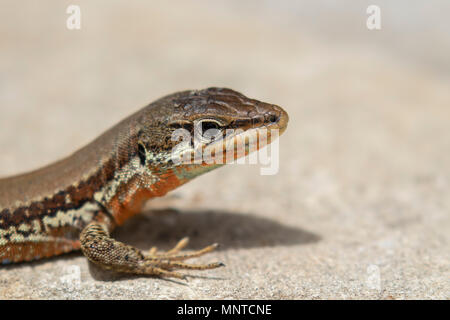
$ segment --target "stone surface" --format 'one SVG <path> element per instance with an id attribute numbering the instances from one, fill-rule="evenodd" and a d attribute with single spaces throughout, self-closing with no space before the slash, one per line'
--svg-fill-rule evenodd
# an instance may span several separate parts
<path id="1" fill-rule="evenodd" d="M 219 241 L 221 249 L 196 261 L 223 261 L 227 267 L 197 274 L 187 282 L 108 274 L 91 265 L 78 253 L 39 262 L 0 267 L 0 299 L 180 299 L 300 299 L 359 298 L 376 299 L 450 299 L 450 137 L 449 130 L 450 108 L 450 44 L 448 34 L 450 23 L 442 14 L 450 10 L 448 2 L 434 0 L 427 10 L 407 1 L 379 1 L 382 9 L 382 30 L 369 32 L 365 25 L 367 2 L 339 7 L 326 0 L 311 4 L 291 1 L 279 6 L 276 1 L 231 1 L 221 5 L 203 1 L 140 2 L 42 1 L 27 5 L 11 0 L 0 10 L 0 177 L 30 170 L 69 154 L 148 102 L 173 91 L 212 86 L 228 86 L 254 98 L 282 105 L 290 115 L 289 128 L 280 140 L 279 172 L 273 176 L 262 176 L 258 165 L 231 165 L 210 173 L 160 199 L 149 202 L 145 211 L 114 233 L 118 239 L 145 249 L 155 245 L 167 250 L 183 236 L 191 236 L 191 250 Z M 80 4 L 82 12 L 82 30 L 69 32 L 65 26 L 67 5 Z"/>

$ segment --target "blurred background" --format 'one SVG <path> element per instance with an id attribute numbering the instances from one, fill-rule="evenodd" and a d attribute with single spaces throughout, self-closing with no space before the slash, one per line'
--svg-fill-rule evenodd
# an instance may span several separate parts
<path id="1" fill-rule="evenodd" d="M 162 198 L 150 201 L 146 212 L 117 231 L 118 239 L 145 249 L 155 245 L 167 249 L 183 236 L 191 236 L 191 248 L 199 248 L 212 242 L 222 243 L 222 250 L 199 260 L 222 260 L 228 267 L 203 273 L 185 285 L 152 278 L 120 278 L 103 282 L 105 275 L 91 268 L 82 256 L 75 254 L 64 258 L 0 269 L 0 298 L 151 298 L 155 299 L 250 298 L 294 299 L 305 298 L 450 298 L 450 131 L 450 3 L 446 1 L 233 1 L 0 1 L 0 177 L 41 167 L 76 150 L 128 115 L 160 97 L 179 90 L 199 89 L 211 86 L 230 87 L 250 97 L 282 106 L 291 115 L 288 129 L 280 139 L 280 170 L 276 176 L 260 176 L 258 166 L 229 166 L 210 173 Z M 82 281 L 74 290 L 60 280 L 68 266 L 79 266 Z M 66 25 L 68 5 L 78 5 L 81 10 L 81 30 L 68 30 Z M 374 4 L 381 8 L 381 30 L 368 30 L 366 7 Z"/>

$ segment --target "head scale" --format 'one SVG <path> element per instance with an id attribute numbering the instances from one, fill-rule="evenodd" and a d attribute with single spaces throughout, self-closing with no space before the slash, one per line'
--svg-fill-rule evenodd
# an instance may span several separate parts
<path id="1" fill-rule="evenodd" d="M 233 90 L 224 88 L 208 88 L 203 90 L 196 90 L 179 92 L 162 98 L 151 104 L 136 114 L 134 128 L 138 128 L 136 139 L 135 152 L 139 157 L 141 164 L 154 173 L 160 174 L 166 172 L 174 173 L 184 183 L 198 175 L 218 167 L 226 163 L 231 159 L 225 157 L 228 148 L 239 141 L 245 146 L 245 153 L 234 153 L 234 159 L 247 154 L 271 142 L 270 130 L 278 130 L 280 135 L 287 128 L 288 114 L 280 107 L 249 98 Z M 263 128 L 269 131 L 265 143 L 257 142 L 253 149 L 248 145 L 259 139 Z M 219 148 L 224 151 L 213 160 L 205 158 L 198 158 L 199 154 L 216 155 Z"/>

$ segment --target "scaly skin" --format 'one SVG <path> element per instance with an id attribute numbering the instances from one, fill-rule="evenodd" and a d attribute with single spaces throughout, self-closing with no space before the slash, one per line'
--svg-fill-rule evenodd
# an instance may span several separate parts
<path id="1" fill-rule="evenodd" d="M 204 90 L 179 92 L 159 99 L 124 120 L 89 144 L 72 155 L 51 165 L 32 172 L 0 180 L 0 265 L 44 258 L 80 249 L 89 260 L 104 268 L 119 272 L 181 278 L 185 277 L 173 269 L 209 269 L 219 267 L 221 262 L 202 265 L 186 264 L 183 260 L 200 256 L 215 249 L 218 245 L 214 244 L 196 252 L 186 253 L 180 252 L 188 243 L 187 237 L 183 239 L 169 252 L 160 252 L 154 248 L 146 252 L 114 240 L 109 235 L 113 229 L 135 214 L 139 213 L 145 201 L 151 198 L 161 196 L 200 175 L 222 165 L 204 160 L 197 163 L 178 163 L 171 157 L 173 148 L 179 146 L 179 141 L 172 141 L 171 137 L 177 129 L 183 128 L 195 136 L 197 128 L 214 128 L 224 137 L 223 142 L 234 143 L 245 142 L 247 154 L 271 142 L 270 134 L 265 142 L 259 142 L 255 145 L 250 138 L 260 137 L 263 129 L 278 129 L 281 134 L 287 126 L 288 116 L 280 107 L 251 99 L 230 89 L 220 88 L 209 88 Z M 196 146 L 188 144 L 179 149 L 180 154 L 194 161 Z M 217 141 L 203 141 L 200 151 L 210 150 L 217 146 Z M 224 136 L 227 129 L 239 129 L 244 132 Z M 233 158 L 243 156 L 234 152 Z"/>

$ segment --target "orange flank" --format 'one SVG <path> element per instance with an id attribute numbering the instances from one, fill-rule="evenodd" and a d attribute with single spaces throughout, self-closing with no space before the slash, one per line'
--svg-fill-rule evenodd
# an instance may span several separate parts
<path id="1" fill-rule="evenodd" d="M 159 175 L 159 180 L 152 184 L 142 180 L 145 179 L 137 175 L 119 188 L 115 196 L 109 202 L 108 207 L 111 211 L 117 225 L 122 225 L 128 218 L 141 212 L 143 206 L 146 200 L 156 197 L 159 197 L 176 188 L 187 181 L 180 180 L 171 169 L 166 172 Z"/>
<path id="2" fill-rule="evenodd" d="M 71 251 L 80 249 L 80 240 L 68 240 L 62 239 L 61 241 L 49 240 L 45 242 L 34 242 L 12 243 L 8 243 L 1 248 L 2 252 L 1 261 L 7 261 L 8 263 L 15 262 L 36 260 L 66 253 Z"/>

